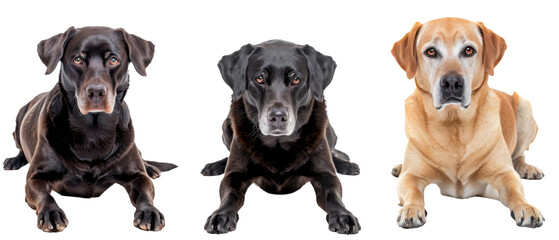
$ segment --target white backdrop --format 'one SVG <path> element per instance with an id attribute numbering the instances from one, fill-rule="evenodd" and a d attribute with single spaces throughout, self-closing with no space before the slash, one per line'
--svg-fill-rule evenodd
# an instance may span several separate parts
<path id="1" fill-rule="evenodd" d="M 132 224 L 134 210 L 124 189 L 116 184 L 99 198 L 85 199 L 53 195 L 71 223 L 62 233 L 48 234 L 36 229 L 36 215 L 24 201 L 24 189 L 27 166 L 18 171 L 0 171 L 0 239 L 7 239 L 259 239 L 351 239 L 490 239 L 549 239 L 557 236 L 559 214 L 556 202 L 558 181 L 557 138 L 558 133 L 556 95 L 559 84 L 557 73 L 559 49 L 557 45 L 559 16 L 553 2 L 531 1 L 527 4 L 518 4 L 511 1 L 384 1 L 377 3 L 370 1 L 282 1 L 147 1 L 14 1 L 4 2 L 0 16 L 1 35 L 0 160 L 17 154 L 12 135 L 18 110 L 37 94 L 51 89 L 58 81 L 58 72 L 45 76 L 45 67 L 37 56 L 37 42 L 64 31 L 71 26 L 80 27 L 94 25 L 125 28 L 129 32 L 151 41 L 156 45 L 155 57 L 147 70 L 147 77 L 140 77 L 131 66 L 131 86 L 126 98 L 136 130 L 136 142 L 146 159 L 176 163 L 179 167 L 154 181 L 156 192 L 155 205 L 166 215 L 166 227 L 160 232 L 148 233 L 134 228 Z M 535 117 L 539 125 L 538 135 L 527 154 L 528 161 L 543 169 L 546 177 L 540 181 L 523 181 L 527 199 L 542 211 L 547 220 L 540 229 L 524 229 L 516 226 L 507 209 L 498 201 L 479 198 L 460 200 L 441 196 L 436 185 L 426 189 L 426 208 L 429 212 L 426 225 L 418 229 L 406 230 L 397 227 L 396 218 L 399 210 L 396 188 L 397 179 L 390 176 L 391 168 L 402 161 L 407 140 L 404 131 L 404 100 L 415 88 L 413 81 L 408 80 L 390 53 L 392 45 L 409 31 L 414 23 L 449 16 L 460 17 L 482 22 L 506 40 L 508 48 L 489 85 L 509 93 L 515 91 L 532 102 Z M 362 167 L 360 176 L 341 176 L 346 207 L 359 218 L 363 230 L 358 235 L 349 237 L 330 232 L 325 221 L 326 214 L 317 205 L 310 184 L 291 195 L 269 195 L 254 185 L 249 189 L 236 231 L 220 236 L 209 235 L 202 229 L 206 219 L 219 205 L 218 189 L 221 177 L 204 177 L 199 173 L 205 163 L 224 158 L 228 153 L 221 140 L 221 123 L 228 112 L 231 90 L 222 80 L 216 65 L 222 56 L 231 53 L 247 43 L 256 44 L 269 39 L 283 39 L 302 44 L 308 43 L 323 53 L 332 56 L 338 65 L 332 84 L 325 91 L 330 119 L 339 136 L 338 147 Z"/>

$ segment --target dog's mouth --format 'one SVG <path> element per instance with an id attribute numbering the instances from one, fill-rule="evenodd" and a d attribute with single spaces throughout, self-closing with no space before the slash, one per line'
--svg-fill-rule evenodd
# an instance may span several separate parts
<path id="1" fill-rule="evenodd" d="M 97 107 L 98 108 L 83 109 L 85 110 L 81 109 L 80 108 L 80 112 L 84 115 L 86 115 L 90 113 L 96 115 L 100 114 L 98 113 L 102 113 L 111 114 L 113 111 L 113 109 L 108 109 Z"/>
<path id="2" fill-rule="evenodd" d="M 264 125 L 260 124 L 259 123 L 259 128 L 261 133 L 266 136 L 272 136 L 276 137 L 287 136 L 291 135 L 293 131 L 288 128 L 287 126 L 281 127 L 276 127 L 269 124 Z"/>
<path id="3" fill-rule="evenodd" d="M 457 97 L 453 96 L 448 98 L 443 101 L 443 104 L 448 104 L 446 105 L 453 104 L 461 104 L 463 99 L 463 97 Z"/>
<path id="4" fill-rule="evenodd" d="M 464 98 L 465 97 L 461 97 L 451 96 L 444 100 L 439 104 L 437 105 L 436 103 L 435 108 L 440 111 L 443 110 L 444 110 L 445 107 L 449 105 L 460 105 L 461 108 L 464 109 L 464 110 L 469 108 L 469 103 L 465 103 Z"/>
<path id="5" fill-rule="evenodd" d="M 97 114 L 99 113 L 112 114 L 114 110 L 114 105 L 115 101 L 113 96 L 113 98 L 107 99 L 104 101 L 99 102 L 93 101 L 89 101 L 88 99 L 78 98 L 78 108 L 81 114 L 86 115 L 92 113 Z"/>
<path id="6" fill-rule="evenodd" d="M 273 130 L 271 131 L 270 131 L 267 135 L 279 137 L 280 136 L 287 136 L 291 134 L 286 130 Z"/>

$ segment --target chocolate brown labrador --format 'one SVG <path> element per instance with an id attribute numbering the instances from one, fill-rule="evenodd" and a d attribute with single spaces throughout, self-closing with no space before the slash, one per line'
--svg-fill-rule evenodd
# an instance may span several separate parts
<path id="1" fill-rule="evenodd" d="M 65 32 L 42 41 L 38 45 L 38 55 L 47 68 L 46 74 L 52 73 L 60 60 L 62 66 L 58 84 L 50 91 L 37 96 L 22 108 L 17 116 L 14 137 L 19 153 L 16 157 L 5 159 L 4 170 L 16 170 L 29 163 L 29 167 L 25 189 L 27 203 L 38 214 L 37 227 L 46 232 L 58 232 L 67 228 L 68 222 L 65 214 L 50 194 L 52 190 L 64 195 L 88 198 L 100 196 L 103 192 L 115 183 L 122 185 L 127 191 L 136 210 L 134 217 L 134 225 L 140 229 L 157 231 L 162 229 L 165 223 L 163 214 L 153 205 L 154 189 L 150 177 L 157 178 L 160 173 L 177 167 L 173 164 L 144 161 L 134 142 L 134 131 L 128 108 L 124 100 L 129 84 L 128 64 L 132 62 L 138 73 L 143 76 L 147 75 L 145 69 L 153 59 L 154 45 L 150 42 L 131 34 L 122 29 L 114 29 L 103 27 L 92 27 L 76 28 L 71 27 Z"/>

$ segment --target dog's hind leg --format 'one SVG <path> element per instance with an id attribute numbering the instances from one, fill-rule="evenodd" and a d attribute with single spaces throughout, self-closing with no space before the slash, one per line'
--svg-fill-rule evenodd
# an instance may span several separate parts
<path id="1" fill-rule="evenodd" d="M 532 108 L 530 102 L 519 97 L 515 92 L 513 95 L 515 101 L 518 104 L 516 116 L 517 138 L 517 142 L 512 157 L 513 164 L 515 169 L 523 179 L 540 179 L 544 177 L 543 172 L 538 168 L 526 163 L 524 153 L 524 151 L 528 150 L 530 145 L 535 138 L 538 128 L 532 114 Z"/>
<path id="2" fill-rule="evenodd" d="M 337 173 L 345 175 L 359 175 L 360 173 L 360 169 L 357 163 L 351 163 L 349 160 L 349 156 L 343 152 L 340 151 L 336 149 L 332 152 L 332 157 Z"/>
<path id="3" fill-rule="evenodd" d="M 349 156 L 345 153 L 339 150 L 335 149 L 335 146 L 337 142 L 337 136 L 333 128 L 329 122 L 326 131 L 326 137 L 331 153 L 333 162 L 335 166 L 337 173 L 345 175 L 360 175 L 360 170 L 359 166 L 355 163 L 351 163 Z"/>
<path id="4" fill-rule="evenodd" d="M 397 164 L 397 165 L 393 167 L 391 174 L 395 177 L 399 177 L 400 173 L 401 173 L 402 165 L 403 164 Z"/>
<path id="5" fill-rule="evenodd" d="M 144 165 L 149 176 L 153 179 L 155 179 L 161 176 L 161 172 L 168 171 L 173 169 L 177 167 L 175 164 L 169 163 L 150 161 L 144 160 Z"/>
<path id="6" fill-rule="evenodd" d="M 10 158 L 5 159 L 4 163 L 3 161 L 3 166 L 4 170 L 17 170 L 19 169 L 28 163 L 28 161 L 23 153 L 20 141 L 19 134 L 21 124 L 26 113 L 29 107 L 29 103 L 28 103 L 20 109 L 16 118 L 16 127 L 14 132 L 13 133 L 13 137 L 17 148 L 20 150 L 17 156 Z"/>
<path id="7" fill-rule="evenodd" d="M 144 166 L 148 175 L 150 178 L 155 179 L 161 176 L 161 173 L 167 171 L 171 170 L 177 167 L 177 165 L 170 163 L 152 161 L 144 160 L 142 156 L 141 151 L 137 150 L 144 163 Z"/>
<path id="8" fill-rule="evenodd" d="M 17 170 L 28 163 L 28 162 L 23 152 L 23 151 L 20 150 L 19 154 L 17 156 L 10 158 L 8 158 L 4 161 L 3 166 L 4 170 Z"/>
<path id="9" fill-rule="evenodd" d="M 227 157 L 223 159 L 215 162 L 206 164 L 202 171 L 201 172 L 202 175 L 207 176 L 215 176 L 220 175 L 224 173 L 228 159 Z"/>

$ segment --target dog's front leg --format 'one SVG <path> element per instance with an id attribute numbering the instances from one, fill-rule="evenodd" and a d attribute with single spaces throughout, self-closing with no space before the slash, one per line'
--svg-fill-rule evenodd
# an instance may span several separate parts
<path id="1" fill-rule="evenodd" d="M 164 215 L 156 208 L 155 208 L 153 203 L 154 195 L 154 187 L 150 178 L 144 173 L 139 173 L 133 177 L 131 181 L 119 184 L 124 186 L 128 193 L 132 203 L 136 208 L 134 215 L 134 226 L 140 229 L 148 231 L 160 231 L 165 225 Z"/>
<path id="2" fill-rule="evenodd" d="M 397 190 L 402 208 L 397 218 L 398 225 L 403 228 L 416 228 L 425 225 L 427 213 L 424 207 L 424 190 L 428 183 L 425 179 L 417 177 L 410 173 L 406 172 L 399 176 L 399 178 Z"/>
<path id="3" fill-rule="evenodd" d="M 226 233 L 235 230 L 238 219 L 238 215 L 237 213 L 244 203 L 245 194 L 251 183 L 245 178 L 246 174 L 234 172 L 227 172 L 221 182 L 220 189 L 220 194 L 221 202 L 220 207 L 209 216 L 204 227 L 207 232 L 217 234 Z"/>
<path id="4" fill-rule="evenodd" d="M 61 180 L 65 171 L 58 160 L 57 155 L 48 144 L 43 144 L 41 139 L 37 146 L 36 150 L 37 154 L 33 157 L 27 175 L 27 179 L 25 187 L 26 196 L 25 200 L 32 209 L 36 210 L 37 216 L 37 227 L 46 232 L 59 232 L 65 229 L 68 225 L 68 221 L 64 212 L 57 204 L 55 200 L 50 193 Z"/>
<path id="5" fill-rule="evenodd" d="M 31 208 L 35 209 L 38 217 L 37 222 L 37 227 L 46 232 L 59 232 L 65 229 L 68 225 L 68 221 L 64 212 L 58 205 L 50 193 L 51 192 L 56 181 L 52 181 L 52 179 L 47 179 L 52 175 L 45 173 L 35 173 L 30 174 L 25 187 L 26 195 L 26 201 Z"/>
<path id="6" fill-rule="evenodd" d="M 535 228 L 542 226 L 545 219 L 537 208 L 534 207 L 527 202 L 524 196 L 523 189 L 519 175 L 511 167 L 509 171 L 499 174 L 495 174 L 493 178 L 490 179 L 490 184 L 499 192 L 499 200 L 511 210 L 511 216 L 515 221 L 518 226 Z"/>
<path id="7" fill-rule="evenodd" d="M 361 228 L 357 218 L 349 211 L 345 207 L 342 201 L 342 189 L 341 184 L 334 172 L 327 172 L 318 174 L 310 180 L 315 190 L 318 205 L 327 212 L 327 221 L 329 225 L 329 229 L 332 231 L 345 234 L 355 234 L 359 232 Z"/>

